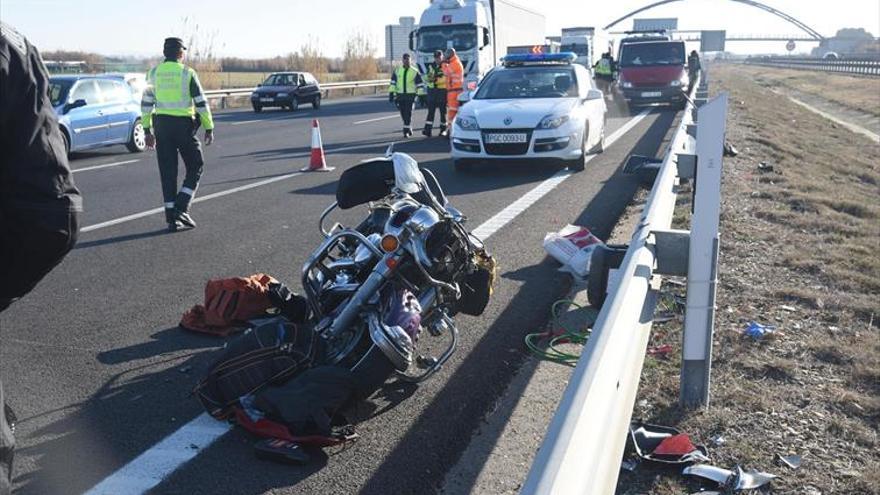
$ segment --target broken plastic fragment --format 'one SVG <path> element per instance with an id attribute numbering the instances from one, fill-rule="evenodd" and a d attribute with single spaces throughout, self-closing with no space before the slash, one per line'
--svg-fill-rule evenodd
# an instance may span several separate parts
<path id="1" fill-rule="evenodd" d="M 776 327 L 771 325 L 763 325 L 756 322 L 752 321 L 742 333 L 752 338 L 757 341 L 762 339 L 768 335 L 776 332 Z"/>
<path id="2" fill-rule="evenodd" d="M 697 449 L 692 443 L 688 435 L 686 434 L 678 434 L 664 439 L 653 452 L 653 454 L 682 456 L 692 452 Z"/>
<path id="3" fill-rule="evenodd" d="M 778 476 L 768 473 L 754 471 L 744 472 L 738 465 L 736 468 L 736 476 L 732 485 L 735 490 L 743 490 L 760 488 Z"/>
<path id="4" fill-rule="evenodd" d="M 696 464 L 685 468 L 682 472 L 683 475 L 690 475 L 700 477 L 714 481 L 720 485 L 725 485 L 734 474 L 732 471 L 705 464 Z"/>
<path id="5" fill-rule="evenodd" d="M 747 472 L 743 471 L 740 466 L 736 466 L 735 471 L 731 471 L 726 469 L 704 464 L 699 464 L 687 467 L 682 472 L 683 475 L 687 475 L 698 476 L 713 481 L 726 488 L 736 490 L 744 490 L 760 488 L 778 476 L 772 474 L 755 471 L 754 470 Z"/>
<path id="6" fill-rule="evenodd" d="M 782 456 L 781 454 L 777 454 L 779 459 L 783 464 L 792 469 L 798 469 L 802 462 L 802 456 L 796 455 Z"/>
<path id="7" fill-rule="evenodd" d="M 631 423 L 630 432 L 630 441 L 633 449 L 639 458 L 655 462 L 677 465 L 695 462 L 708 462 L 708 450 L 703 446 L 694 446 L 686 435 L 682 435 L 680 431 L 675 428 L 641 423 Z M 682 439 L 674 440 L 662 449 L 659 447 L 673 437 L 684 437 L 691 449 L 687 451 L 687 445 L 677 445 Z M 667 448 L 669 453 L 664 453 Z"/>

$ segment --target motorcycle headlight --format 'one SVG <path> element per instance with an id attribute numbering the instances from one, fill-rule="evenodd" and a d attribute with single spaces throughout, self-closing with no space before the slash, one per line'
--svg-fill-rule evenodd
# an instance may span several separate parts
<path id="1" fill-rule="evenodd" d="M 682 86 L 682 81 L 680 80 L 674 80 L 670 82 L 670 86 L 674 87 L 678 87 Z"/>
<path id="2" fill-rule="evenodd" d="M 479 130 L 480 128 L 475 117 L 469 116 L 462 116 L 460 115 L 456 117 L 456 125 L 460 128 L 464 130 Z"/>
<path id="3" fill-rule="evenodd" d="M 543 118 L 540 122 L 537 127 L 539 129 L 555 129 L 567 122 L 571 118 L 567 115 L 548 115 Z"/>
<path id="4" fill-rule="evenodd" d="M 619 80 L 621 81 L 619 83 L 621 87 L 626 88 L 632 88 L 633 86 L 633 84 L 631 82 L 623 80 Z"/>

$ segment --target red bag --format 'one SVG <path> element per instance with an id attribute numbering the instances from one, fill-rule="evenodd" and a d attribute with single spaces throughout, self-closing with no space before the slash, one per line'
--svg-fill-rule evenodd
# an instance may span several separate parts
<path id="1" fill-rule="evenodd" d="M 269 284 L 278 282 L 272 277 L 261 272 L 244 278 L 233 278 L 213 280 L 208 281 L 205 288 L 205 306 L 197 305 L 183 315 L 180 326 L 189 330 L 223 336 L 247 326 L 247 320 L 259 316 L 272 306 L 268 293 Z"/>

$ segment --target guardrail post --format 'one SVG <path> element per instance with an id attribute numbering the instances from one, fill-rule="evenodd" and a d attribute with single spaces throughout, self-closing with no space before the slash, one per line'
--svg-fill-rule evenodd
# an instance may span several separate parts
<path id="1" fill-rule="evenodd" d="M 721 191 L 722 158 L 728 97 L 725 92 L 700 107 L 698 114 L 698 127 L 696 149 L 698 171 L 696 175 L 694 204 L 688 257 L 687 298 L 683 339 L 680 396 L 680 404 L 685 407 L 709 406 L 709 394 L 712 342 L 714 323 L 719 237 L 718 232 Z"/>

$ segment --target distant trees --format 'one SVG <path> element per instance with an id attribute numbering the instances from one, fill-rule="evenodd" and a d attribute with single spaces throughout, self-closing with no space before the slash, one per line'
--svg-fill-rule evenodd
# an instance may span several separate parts
<path id="1" fill-rule="evenodd" d="M 376 48 L 371 38 L 363 32 L 357 31 L 351 34 L 346 41 L 344 51 L 343 62 L 343 66 L 346 79 L 351 80 L 368 80 L 377 78 L 378 68 L 378 64 L 375 54 Z"/>

